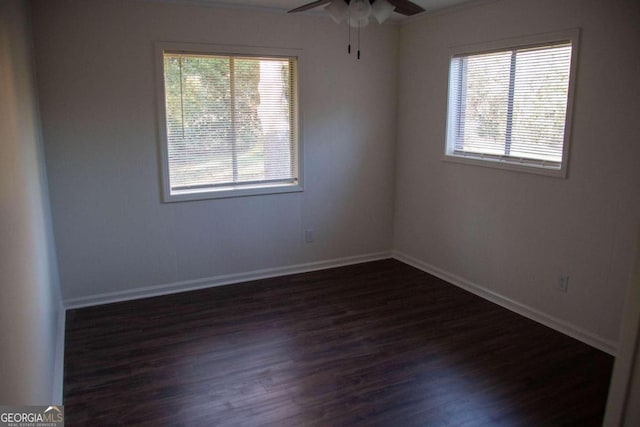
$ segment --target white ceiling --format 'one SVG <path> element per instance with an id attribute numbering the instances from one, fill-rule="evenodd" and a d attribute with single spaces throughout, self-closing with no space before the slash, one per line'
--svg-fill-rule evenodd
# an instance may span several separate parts
<path id="1" fill-rule="evenodd" d="M 251 7 L 266 9 L 277 9 L 286 11 L 309 3 L 314 0 L 198 0 L 199 3 L 208 3 L 232 6 Z M 427 13 L 468 2 L 475 0 L 411 0 L 415 3 L 425 8 Z M 393 20 L 401 20 L 404 16 L 394 12 Z M 311 13 L 322 10 L 321 8 L 317 8 L 305 13 Z"/>

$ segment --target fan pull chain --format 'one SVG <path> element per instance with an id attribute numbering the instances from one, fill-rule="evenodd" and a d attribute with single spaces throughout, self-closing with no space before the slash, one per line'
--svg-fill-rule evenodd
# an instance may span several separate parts
<path id="1" fill-rule="evenodd" d="M 350 19 L 349 12 L 347 9 L 347 17 L 346 17 L 348 32 L 348 54 L 351 54 L 351 32 Z"/>
<path id="2" fill-rule="evenodd" d="M 360 57 L 360 25 L 360 21 L 358 21 L 358 38 L 357 45 L 358 43 L 357 58 L 359 61 Z"/>

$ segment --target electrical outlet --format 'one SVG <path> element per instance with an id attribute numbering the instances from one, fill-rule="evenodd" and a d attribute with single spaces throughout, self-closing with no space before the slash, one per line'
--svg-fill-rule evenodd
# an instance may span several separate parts
<path id="1" fill-rule="evenodd" d="M 310 243 L 314 242 L 315 238 L 315 234 L 313 229 L 308 229 L 306 230 L 305 231 L 305 241 L 306 243 Z"/>
<path id="2" fill-rule="evenodd" d="M 569 280 L 569 276 L 560 276 L 560 277 L 557 284 L 557 289 L 562 292 L 567 293 L 568 291 Z"/>

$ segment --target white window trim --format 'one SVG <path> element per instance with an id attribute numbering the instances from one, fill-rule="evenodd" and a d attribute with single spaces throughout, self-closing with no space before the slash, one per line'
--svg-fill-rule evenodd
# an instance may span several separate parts
<path id="1" fill-rule="evenodd" d="M 447 103 L 446 128 L 443 161 L 523 172 L 562 178 L 567 178 L 571 138 L 574 97 L 578 62 L 580 28 L 561 31 L 501 40 L 458 46 L 449 48 Z M 453 124 L 453 106 L 450 102 L 449 94 L 452 88 L 451 61 L 455 56 L 466 54 L 474 54 L 489 53 L 508 49 L 540 46 L 562 41 L 571 42 L 572 46 L 565 126 L 562 159 L 560 168 L 550 168 L 541 164 L 518 162 L 518 159 L 508 159 L 477 155 L 468 157 L 450 152 L 449 141 L 453 140 L 455 130 Z"/>
<path id="2" fill-rule="evenodd" d="M 157 117 L 158 125 L 158 138 L 160 157 L 162 196 L 162 201 L 166 203 L 261 195 L 300 192 L 304 191 L 304 159 L 302 117 L 303 67 L 303 51 L 299 49 L 225 45 L 191 43 L 181 42 L 156 42 L 154 46 L 155 52 Z M 219 189 L 208 188 L 203 190 L 184 191 L 179 194 L 171 194 L 169 175 L 168 142 L 166 124 L 165 90 L 164 71 L 164 52 L 173 52 L 211 54 L 244 55 L 242 56 L 297 58 L 297 118 L 297 180 L 296 184 L 269 184 L 265 183 L 253 184 L 240 184 L 233 186 L 226 186 Z"/>

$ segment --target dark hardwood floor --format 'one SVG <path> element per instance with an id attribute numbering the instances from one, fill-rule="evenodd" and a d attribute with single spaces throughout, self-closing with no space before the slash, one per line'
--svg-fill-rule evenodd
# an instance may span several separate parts
<path id="1" fill-rule="evenodd" d="M 64 400 L 67 426 L 134 425 L 159 426 L 314 426 L 597 426 L 601 424 L 613 358 L 606 354 L 397 261 L 388 260 L 204 290 L 68 311 L 67 315 Z"/>

